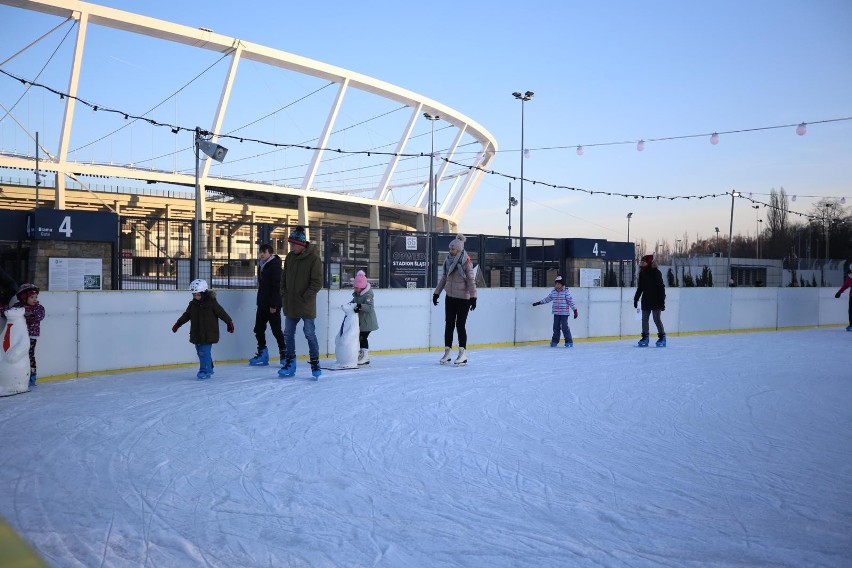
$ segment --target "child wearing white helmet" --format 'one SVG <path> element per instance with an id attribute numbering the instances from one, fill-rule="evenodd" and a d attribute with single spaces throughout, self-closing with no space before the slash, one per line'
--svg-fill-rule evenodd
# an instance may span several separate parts
<path id="1" fill-rule="evenodd" d="M 172 330 L 175 334 L 179 327 L 188 321 L 190 322 L 190 334 L 189 339 L 195 346 L 199 361 L 198 379 L 208 379 L 214 374 L 212 356 L 212 345 L 219 341 L 219 328 L 218 319 L 226 322 L 228 333 L 234 333 L 234 325 L 232 319 L 217 301 L 215 291 L 209 288 L 207 282 L 202 279 L 197 279 L 190 282 L 189 291 L 194 295 L 186 309 L 173 326 Z"/>

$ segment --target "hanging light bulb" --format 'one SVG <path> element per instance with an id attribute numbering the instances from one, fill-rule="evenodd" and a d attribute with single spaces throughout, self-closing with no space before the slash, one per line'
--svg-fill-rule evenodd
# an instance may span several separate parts
<path id="1" fill-rule="evenodd" d="M 636 149 L 641 152 L 642 151 L 645 149 L 645 142 L 644 140 L 640 140 L 637 144 Z"/>
<path id="2" fill-rule="evenodd" d="M 718 133 L 715 132 L 711 135 L 710 142 L 713 145 L 717 145 L 719 142 L 719 137 Z"/>
<path id="3" fill-rule="evenodd" d="M 797 198 L 796 199 L 796 195 L 792 195 L 791 200 L 791 201 L 795 202 Z"/>
<path id="4" fill-rule="evenodd" d="M 583 156 L 584 154 L 584 150 L 583 146 L 579 145 L 581 146 L 577 146 L 576 150 L 576 154 L 579 156 Z"/>
<path id="5" fill-rule="evenodd" d="M 841 205 L 843 205 L 847 202 L 846 201 L 845 197 L 841 197 L 840 202 Z"/>
<path id="6" fill-rule="evenodd" d="M 800 136 L 801 136 L 805 135 L 807 131 L 807 127 L 806 123 L 803 122 L 798 125 L 796 129 L 796 134 Z"/>
<path id="7" fill-rule="evenodd" d="M 524 149 L 523 153 L 523 157 L 526 159 L 528 159 L 531 157 L 531 153 L 529 149 Z"/>

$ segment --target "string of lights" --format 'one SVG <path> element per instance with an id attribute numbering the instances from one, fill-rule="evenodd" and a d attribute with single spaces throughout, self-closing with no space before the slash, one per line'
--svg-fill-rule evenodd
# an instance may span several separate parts
<path id="1" fill-rule="evenodd" d="M 241 143 L 249 142 L 276 148 L 294 148 L 312 151 L 320 151 L 351 155 L 382 156 L 409 158 L 431 156 L 426 152 L 406 153 L 376 150 L 348 150 L 340 148 L 321 147 L 295 143 L 282 143 L 231 134 L 218 134 L 218 139 L 230 139 Z M 0 68 L 0 73 L 25 85 L 44 89 L 58 96 L 62 99 L 69 97 L 90 108 L 95 112 L 100 111 L 121 115 L 126 120 L 131 119 L 146 122 L 152 126 L 169 128 L 175 135 L 182 131 L 195 133 L 197 129 L 162 122 L 116 109 L 101 106 L 45 85 L 20 77 Z M 595 190 L 545 182 L 524 177 L 522 181 L 546 187 L 595 195 L 638 199 L 669 200 L 712 199 L 729 196 L 733 192 L 710 193 L 686 195 L 646 195 L 639 193 L 626 193 L 614 191 Z M 521 177 L 483 168 L 476 164 L 464 164 L 436 154 L 435 158 L 456 166 L 519 182 Z M 852 116 L 798 123 L 796 133 L 804 136 L 808 124 L 820 124 L 852 120 Z M 772 126 L 726 131 L 721 134 L 741 133 L 786 128 L 797 125 L 778 125 Z M 707 133 L 659 138 L 648 138 L 649 142 L 672 140 L 707 136 Z M 780 209 L 769 204 L 757 201 L 739 194 L 735 196 L 769 208 Z M 595 144 L 589 146 L 598 146 L 633 143 L 636 141 L 623 141 Z M 788 213 L 811 219 L 817 218 L 804 213 L 786 210 Z M 200 134 L 206 137 L 213 137 L 214 133 L 200 129 Z M 637 144 L 637 150 L 641 151 L 644 147 L 645 140 L 640 140 Z M 845 197 L 825 199 L 833 199 L 845 204 Z M 549 149 L 570 148 L 574 146 L 549 147 Z M 711 134 L 718 140 L 718 133 Z M 577 146 L 580 151 L 583 146 Z"/>

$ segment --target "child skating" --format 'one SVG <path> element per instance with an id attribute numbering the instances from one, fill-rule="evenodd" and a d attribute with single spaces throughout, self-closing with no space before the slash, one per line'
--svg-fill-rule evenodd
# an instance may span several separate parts
<path id="1" fill-rule="evenodd" d="M 352 302 L 356 305 L 354 311 L 358 314 L 359 324 L 359 353 L 357 363 L 359 365 L 366 365 L 370 364 L 368 335 L 379 328 L 374 303 L 374 295 L 371 286 L 367 280 L 366 275 L 363 271 L 359 270 L 356 275 L 353 282 L 353 298 Z"/>
<path id="2" fill-rule="evenodd" d="M 531 305 L 536 306 L 553 302 L 552 310 L 553 318 L 553 333 L 550 345 L 552 347 L 558 347 L 560 336 L 560 330 L 564 338 L 564 344 L 566 348 L 573 348 L 573 341 L 569 323 L 569 319 L 572 312 L 575 320 L 578 316 L 578 311 L 569 290 L 564 285 L 564 281 L 562 276 L 556 276 L 554 284 L 554 288 L 546 297 L 539 301 L 535 302 Z"/>
<path id="3" fill-rule="evenodd" d="M 196 279 L 190 283 L 189 290 L 193 296 L 185 311 L 178 319 L 171 329 L 175 333 L 185 322 L 190 321 L 190 342 L 195 345 L 199 361 L 198 379 L 209 379 L 213 374 L 212 345 L 219 341 L 219 328 L 218 319 L 226 322 L 228 333 L 234 333 L 234 325 L 232 319 L 218 303 L 215 291 L 210 289 L 206 281 L 201 279 Z"/>

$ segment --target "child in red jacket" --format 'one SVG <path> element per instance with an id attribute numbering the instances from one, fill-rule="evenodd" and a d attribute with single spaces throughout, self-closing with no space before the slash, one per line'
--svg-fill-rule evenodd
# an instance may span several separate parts
<path id="1" fill-rule="evenodd" d="M 39 288 L 34 285 L 29 283 L 25 283 L 18 288 L 16 294 L 17 302 L 6 306 L 0 306 L 0 315 L 3 315 L 5 309 L 18 306 L 23 307 L 25 311 L 25 320 L 30 340 L 29 356 L 30 364 L 30 374 L 29 383 L 31 387 L 36 386 L 37 374 L 37 369 L 35 355 L 35 350 L 37 341 L 40 335 L 40 324 L 45 316 L 45 310 L 38 300 Z"/>

